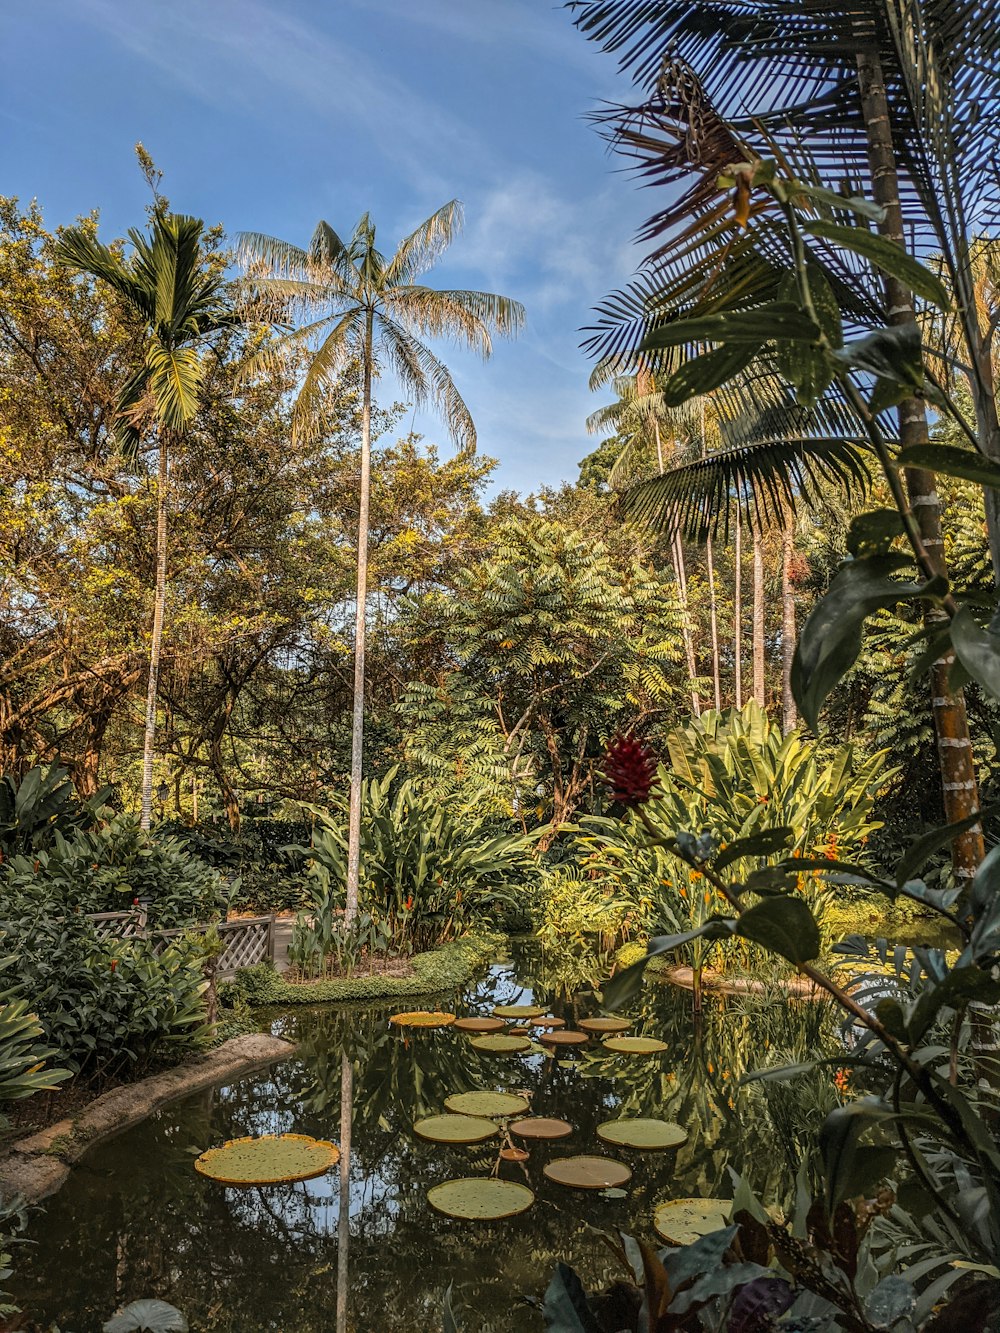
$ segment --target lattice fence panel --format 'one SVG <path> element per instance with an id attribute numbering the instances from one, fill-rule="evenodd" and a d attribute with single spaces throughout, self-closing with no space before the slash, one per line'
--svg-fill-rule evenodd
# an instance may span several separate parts
<path id="1" fill-rule="evenodd" d="M 270 955 L 270 940 L 273 918 L 265 917 L 228 922 L 219 927 L 224 946 L 219 959 L 217 973 L 219 977 L 233 974 L 240 968 L 247 967 L 268 959 Z"/>
<path id="2" fill-rule="evenodd" d="M 107 913 L 93 914 L 88 917 L 93 926 L 98 939 L 113 938 L 132 938 L 141 937 L 145 932 L 146 921 L 145 914 L 141 912 L 127 912 L 123 913 Z"/>

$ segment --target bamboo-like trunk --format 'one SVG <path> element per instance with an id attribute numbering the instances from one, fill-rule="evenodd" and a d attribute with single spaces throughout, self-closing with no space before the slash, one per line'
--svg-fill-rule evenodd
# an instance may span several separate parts
<path id="1" fill-rule="evenodd" d="M 151 636 L 145 717 L 140 828 L 148 831 L 151 825 L 156 729 L 157 698 L 165 609 L 167 556 L 168 432 L 161 427 L 159 438 L 157 490 L 156 559 L 153 625 Z"/>
<path id="2" fill-rule="evenodd" d="M 787 732 L 794 728 L 798 719 L 797 711 L 791 684 L 792 665 L 796 643 L 796 622 L 792 572 L 792 564 L 794 552 L 794 520 L 791 511 L 787 511 L 782 532 L 782 707 L 783 729 Z"/>
<path id="3" fill-rule="evenodd" d="M 709 588 L 710 623 L 712 654 L 712 667 L 715 708 L 721 711 L 721 684 L 716 586 L 713 543 L 710 533 L 706 541 L 706 557 Z"/>
<path id="4" fill-rule="evenodd" d="M 681 535 L 678 531 L 674 536 L 674 556 L 675 570 L 680 597 L 682 616 L 682 636 L 690 682 L 690 695 L 693 714 L 700 717 L 701 705 L 696 682 L 697 674 L 697 666 L 690 623 L 685 560 Z"/>
<path id="5" fill-rule="evenodd" d="M 734 561 L 735 565 L 734 593 L 734 695 L 736 708 L 741 709 L 743 705 L 742 654 L 742 526 L 740 513 L 737 505 L 735 521 Z"/>
<path id="6" fill-rule="evenodd" d="M 946 822 L 953 823 L 973 815 L 979 808 L 978 787 L 963 692 L 951 690 L 948 677 L 954 654 L 950 650 L 931 666 L 930 683 Z M 878 232 L 904 246 L 905 240 L 888 100 L 878 49 L 869 48 L 857 56 L 862 107 L 866 125 L 874 199 L 885 210 Z M 903 470 L 910 506 L 917 520 L 922 541 L 937 572 L 947 576 L 941 520 L 941 508 L 932 471 L 912 468 Z M 952 864 L 959 884 L 969 882 L 985 855 L 982 827 L 977 824 L 952 843 Z M 898 406 L 900 448 L 924 445 L 930 440 L 924 401 L 911 397 Z M 887 321 L 892 327 L 916 324 L 912 294 L 898 279 L 885 275 Z M 924 622 L 929 625 L 944 618 L 943 611 L 924 603 Z"/>
<path id="7" fill-rule="evenodd" d="M 752 571 L 753 576 L 752 643 L 753 697 L 762 710 L 765 706 L 765 623 L 763 550 L 761 535 L 755 531 L 753 537 Z"/>
<path id="8" fill-rule="evenodd" d="M 364 349 L 361 460 L 354 657 L 354 682 L 347 880 L 343 927 L 345 931 L 352 927 L 358 910 L 360 855 L 365 687 L 365 658 L 371 458 L 371 417 L 374 316 L 368 311 Z"/>

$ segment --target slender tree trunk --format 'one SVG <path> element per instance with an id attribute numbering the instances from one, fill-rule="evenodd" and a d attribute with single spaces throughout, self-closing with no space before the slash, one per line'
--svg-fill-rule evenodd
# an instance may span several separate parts
<path id="1" fill-rule="evenodd" d="M 754 530 L 752 564 L 753 579 L 752 646 L 753 698 L 762 709 L 766 706 L 765 691 L 765 623 L 763 550 L 761 535 Z"/>
<path id="2" fill-rule="evenodd" d="M 709 590 L 710 624 L 712 655 L 712 668 L 715 706 L 716 710 L 721 710 L 721 687 L 716 587 L 713 542 L 710 534 L 706 541 L 706 556 Z"/>
<path id="3" fill-rule="evenodd" d="M 978 787 L 963 692 L 950 690 L 948 676 L 955 655 L 950 650 L 931 667 L 931 693 L 946 820 L 951 823 L 967 818 L 979 809 Z M 877 49 L 867 49 L 858 55 L 859 85 L 867 131 L 874 200 L 886 211 L 878 226 L 879 232 L 904 246 L 905 240 L 895 157 L 892 140 L 889 104 Z M 919 525 L 922 540 L 937 572 L 947 575 L 939 502 L 933 472 L 911 468 L 904 472 L 910 505 Z M 977 824 L 952 843 L 952 864 L 957 881 L 962 885 L 970 880 L 985 855 L 982 828 Z M 899 438 L 902 449 L 928 443 L 929 435 L 925 406 L 920 399 L 907 399 L 899 406 Z M 912 295 L 896 278 L 885 277 L 887 320 L 891 326 L 916 324 Z M 943 619 L 943 611 L 925 604 L 925 625 Z"/>
<path id="4" fill-rule="evenodd" d="M 354 690 L 353 705 L 348 857 L 345 910 L 343 924 L 345 930 L 350 930 L 358 911 L 360 857 L 363 742 L 365 691 L 365 656 L 371 456 L 371 412 L 373 357 L 373 313 L 368 312 L 364 347 L 362 427 L 354 662 Z"/>
<path id="5" fill-rule="evenodd" d="M 697 674 L 697 666 L 690 623 L 685 561 L 682 539 L 679 531 L 674 534 L 674 555 L 675 569 L 680 597 L 682 616 L 682 636 L 690 682 L 692 711 L 695 716 L 700 716 L 701 706 L 696 682 Z"/>
<path id="6" fill-rule="evenodd" d="M 654 417 L 654 427 L 655 443 L 657 456 L 658 472 L 661 477 L 664 473 L 664 460 L 661 436 L 659 424 Z"/>
<path id="7" fill-rule="evenodd" d="M 353 1105 L 353 1064 L 345 1051 L 341 1053 L 341 1079 L 339 1189 L 337 1247 L 336 1333 L 347 1333 L 348 1326 L 349 1264 L 350 1216 L 350 1172 Z"/>
<path id="8" fill-rule="evenodd" d="M 167 546 L 168 432 L 161 428 L 159 435 L 159 449 L 157 491 L 156 558 L 153 628 L 151 637 L 144 734 L 140 827 L 145 831 L 150 829 L 152 810 L 153 773 L 156 726 L 157 698 L 165 607 Z"/>
<path id="9" fill-rule="evenodd" d="M 734 595 L 734 665 L 735 705 L 738 710 L 743 706 L 742 654 L 742 525 L 740 513 L 737 506 L 735 526 L 734 560 L 735 564 Z"/>
<path id="10" fill-rule="evenodd" d="M 794 520 L 790 510 L 786 510 L 784 526 L 782 532 L 782 707 L 783 729 L 787 732 L 794 728 L 798 719 L 797 710 L 791 686 L 791 673 L 796 641 L 796 622 L 792 572 L 794 549 Z"/>

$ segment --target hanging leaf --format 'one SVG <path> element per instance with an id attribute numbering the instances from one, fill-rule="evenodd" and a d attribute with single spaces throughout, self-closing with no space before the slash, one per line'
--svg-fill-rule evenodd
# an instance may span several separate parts
<path id="1" fill-rule="evenodd" d="M 669 407 L 679 407 L 694 397 L 712 392 L 744 370 L 758 353 L 762 344 L 758 343 L 734 344 L 717 348 L 685 361 L 665 382 L 661 391 L 664 404 Z"/>
<path id="2" fill-rule="evenodd" d="M 920 872 L 934 853 L 950 844 L 957 837 L 978 823 L 984 818 L 988 818 L 1000 811 L 1000 802 L 995 802 L 961 821 L 934 828 L 921 836 L 904 852 L 896 866 L 896 884 L 899 889 Z"/>
<path id="3" fill-rule="evenodd" d="M 821 219 L 805 223 L 803 229 L 810 235 L 833 242 L 869 259 L 883 272 L 903 282 L 909 290 L 943 310 L 947 310 L 952 303 L 949 294 L 942 281 L 896 242 L 860 226 L 850 227 Z"/>
<path id="4" fill-rule="evenodd" d="M 846 542 L 848 551 L 857 559 L 872 555 L 886 555 L 895 540 L 904 535 L 905 530 L 902 518 L 896 509 L 879 509 L 855 516 L 849 526 Z"/>
<path id="5" fill-rule="evenodd" d="M 581 1281 L 575 1271 L 563 1262 L 559 1262 L 546 1290 L 543 1303 L 543 1315 L 546 1329 L 553 1333 L 602 1333 L 602 1327 L 591 1308 Z"/>
<path id="6" fill-rule="evenodd" d="M 862 1098 L 837 1108 L 828 1115 L 820 1131 L 819 1144 L 823 1159 L 827 1209 L 831 1216 L 842 1199 L 851 1197 L 857 1178 L 856 1160 L 859 1148 L 858 1139 L 863 1132 L 874 1125 L 896 1118 L 890 1109 L 874 1098 Z"/>
<path id="7" fill-rule="evenodd" d="M 1000 699 L 1000 635 L 991 630 L 983 629 L 977 622 L 968 607 L 963 606 L 952 620 L 951 638 L 957 657 L 970 676 L 995 698 Z"/>
<path id="8" fill-rule="evenodd" d="M 794 830 L 787 825 L 763 830 L 748 837 L 735 840 L 724 847 L 716 858 L 713 869 L 720 871 L 733 862 L 742 858 L 766 856 L 783 851 L 794 834 Z"/>
<path id="9" fill-rule="evenodd" d="M 818 956 L 820 949 L 820 934 L 818 925 L 809 907 L 801 897 L 779 896 L 765 899 L 743 913 L 738 919 L 735 933 L 781 955 L 796 965 L 810 961 Z"/>
<path id="10" fill-rule="evenodd" d="M 900 466 L 926 469 L 961 478 L 992 488 L 1000 488 L 1000 464 L 971 449 L 937 444 L 927 444 L 910 447 L 901 451 L 896 460 Z"/>
<path id="11" fill-rule="evenodd" d="M 796 303 L 789 301 L 775 301 L 751 309 L 678 320 L 663 324 L 650 331 L 643 340 L 640 350 L 648 351 L 699 343 L 718 343 L 728 346 L 735 344 L 751 345 L 758 349 L 765 341 L 786 339 L 814 342 L 820 333 L 818 328 Z"/>
<path id="12" fill-rule="evenodd" d="M 879 329 L 839 349 L 834 355 L 847 369 L 861 371 L 906 387 L 914 393 L 923 391 L 924 381 L 921 340 L 919 330 L 915 325 L 902 325 L 897 327 Z"/>

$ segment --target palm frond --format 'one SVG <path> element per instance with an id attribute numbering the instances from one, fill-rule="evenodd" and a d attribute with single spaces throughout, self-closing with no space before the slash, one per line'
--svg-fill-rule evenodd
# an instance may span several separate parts
<path id="1" fill-rule="evenodd" d="M 463 205 L 458 199 L 452 199 L 423 222 L 400 243 L 386 270 L 385 281 L 387 286 L 392 287 L 410 284 L 421 274 L 427 271 L 450 244 L 462 227 L 464 219 Z"/>
<path id="2" fill-rule="evenodd" d="M 133 309 L 146 319 L 152 319 L 155 314 L 155 293 L 136 281 L 136 277 L 121 257 L 83 228 L 68 228 L 58 239 L 55 249 L 56 256 L 76 272 L 89 274 L 105 282 Z"/>
<path id="3" fill-rule="evenodd" d="M 157 415 L 164 428 L 180 433 L 194 420 L 200 402 L 200 390 L 204 377 L 204 362 L 194 346 L 166 347 L 158 339 L 151 339 L 147 348 L 146 363 L 149 387 L 156 401 Z"/>
<path id="4" fill-rule="evenodd" d="M 511 336 L 523 326 L 524 310 L 520 304 L 507 298 L 486 292 L 458 290 L 441 290 L 423 286 L 405 285 L 385 289 L 383 301 L 389 315 L 416 336 L 447 337 L 463 343 L 487 358 L 492 354 L 492 334 Z"/>
<path id="5" fill-rule="evenodd" d="M 471 415 L 456 387 L 448 370 L 426 345 L 395 321 L 381 316 L 378 321 L 379 340 L 398 375 L 417 403 L 431 402 L 441 414 L 450 437 L 464 454 L 474 452 L 476 447 L 476 431 Z"/>

